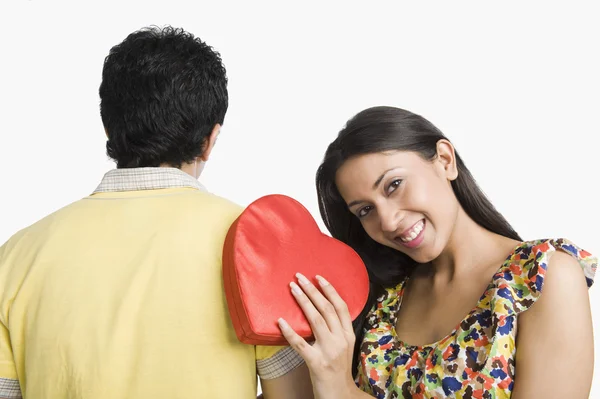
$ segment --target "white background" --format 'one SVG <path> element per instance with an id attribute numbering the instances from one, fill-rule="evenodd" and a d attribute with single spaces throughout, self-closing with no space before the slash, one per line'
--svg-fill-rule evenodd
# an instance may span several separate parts
<path id="1" fill-rule="evenodd" d="M 301 201 L 320 223 L 313 177 L 326 147 L 350 116 L 372 105 L 395 105 L 425 116 L 449 136 L 488 196 L 525 239 L 565 236 L 596 255 L 600 255 L 600 215 L 596 193 L 600 169 L 597 162 L 600 100 L 600 25 L 593 1 L 490 3 L 475 1 L 404 4 L 400 2 L 233 2 L 221 1 L 103 2 L 3 1 L 0 7 L 0 242 L 47 214 L 92 192 L 106 170 L 114 167 L 105 154 L 105 138 L 99 114 L 98 90 L 103 60 L 110 48 L 131 32 L 146 25 L 177 25 L 193 32 L 221 52 L 229 77 L 230 106 L 219 142 L 201 180 L 211 191 L 244 205 L 267 193 L 285 193 Z M 596 331 L 596 348 L 600 348 L 600 291 L 596 286 L 590 291 Z M 596 371 L 592 397 L 600 399 L 600 371 Z M 600 349 L 596 349 L 596 370 L 600 369 Z"/>

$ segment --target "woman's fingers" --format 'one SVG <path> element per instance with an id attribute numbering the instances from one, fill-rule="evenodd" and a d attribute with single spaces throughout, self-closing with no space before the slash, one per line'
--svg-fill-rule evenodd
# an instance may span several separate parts
<path id="1" fill-rule="evenodd" d="M 309 344 L 301 336 L 296 333 L 293 329 L 284 319 L 280 318 L 278 322 L 279 327 L 283 335 L 286 339 L 292 348 L 303 358 L 308 365 L 312 364 L 312 362 L 317 354 L 315 349 Z"/>
<path id="2" fill-rule="evenodd" d="M 333 334 L 324 318 L 319 311 L 314 305 L 310 299 L 295 282 L 290 283 L 292 293 L 303 312 L 310 325 L 312 331 L 315 338 L 318 342 L 331 342 Z M 337 329 L 341 332 L 341 328 Z"/>
<path id="3" fill-rule="evenodd" d="M 325 279 L 321 276 L 316 275 L 316 278 L 323 292 L 329 301 L 334 307 L 342 327 L 346 333 L 347 332 L 354 334 L 354 330 L 352 324 L 352 319 L 349 312 L 348 307 L 346 303 L 339 295 L 333 286 Z"/>
<path id="4" fill-rule="evenodd" d="M 279 326 L 284 336 L 290 345 L 306 362 L 313 376 L 328 379 L 333 375 L 345 375 L 351 369 L 353 348 L 355 339 L 349 312 L 346 304 L 333 287 L 322 277 L 316 276 L 323 293 L 304 276 L 297 273 L 298 283 L 290 282 L 292 293 L 310 324 L 314 336 L 316 340 L 314 345 L 310 345 L 291 328 L 283 319 L 279 319 Z"/>
<path id="5" fill-rule="evenodd" d="M 312 304 L 318 311 L 319 315 L 325 322 L 329 330 L 334 334 L 342 332 L 343 330 L 341 322 L 335 307 L 306 277 L 299 273 L 295 274 L 298 279 L 299 284 L 306 298 L 308 298 Z M 309 315 L 305 310 L 305 314 L 311 323 L 315 322 L 320 323 L 318 316 L 313 314 Z M 299 299 L 298 293 L 294 293 L 297 299 Z M 314 316 L 314 320 L 310 318 Z"/>

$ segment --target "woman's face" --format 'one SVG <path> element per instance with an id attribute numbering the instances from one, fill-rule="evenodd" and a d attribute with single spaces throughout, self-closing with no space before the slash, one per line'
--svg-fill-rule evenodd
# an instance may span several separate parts
<path id="1" fill-rule="evenodd" d="M 459 205 L 451 186 L 451 181 L 457 177 L 454 149 L 447 140 L 440 140 L 437 144 L 437 156 L 431 161 L 423 159 L 418 153 L 405 151 L 394 151 L 361 155 L 348 159 L 338 170 L 336 176 L 336 185 L 351 212 L 358 218 L 368 235 L 377 242 L 405 253 L 417 262 L 424 263 L 431 261 L 438 257 L 445 248 L 451 236 L 458 213 Z"/>

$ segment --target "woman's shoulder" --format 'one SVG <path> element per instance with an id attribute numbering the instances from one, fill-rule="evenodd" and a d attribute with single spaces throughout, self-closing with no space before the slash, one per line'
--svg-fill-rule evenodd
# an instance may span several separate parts
<path id="1" fill-rule="evenodd" d="M 565 238 L 558 238 L 550 239 L 546 238 L 522 242 L 511 255 L 506 265 L 513 274 L 526 280 L 539 276 L 541 272 L 547 270 L 549 260 L 555 252 L 562 252 L 569 255 L 580 264 L 587 279 L 588 286 L 592 286 L 595 273 L 597 267 L 598 259 L 589 252 L 569 240 Z"/>
<path id="2" fill-rule="evenodd" d="M 517 313 L 527 310 L 542 295 L 546 273 L 550 264 L 554 265 L 551 261 L 553 253 L 561 252 L 569 256 L 580 265 L 588 287 L 591 287 L 593 283 L 598 261 L 592 254 L 565 238 L 548 239 L 546 238 L 522 242 L 507 259 L 500 271 L 495 275 L 493 285 L 495 289 L 493 295 L 502 298 L 502 304 L 498 303 L 496 310 L 507 308 Z"/>

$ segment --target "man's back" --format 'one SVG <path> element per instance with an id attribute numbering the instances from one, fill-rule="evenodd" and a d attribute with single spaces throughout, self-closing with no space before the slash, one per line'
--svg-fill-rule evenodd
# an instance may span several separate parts
<path id="1" fill-rule="evenodd" d="M 200 392 L 206 397 L 219 397 L 219 391 L 233 398 L 253 397 L 256 391 L 255 348 L 238 343 L 228 319 L 221 277 L 221 250 L 227 230 L 240 212 L 239 207 L 221 198 L 191 187 L 165 187 L 157 190 L 111 191 L 99 192 L 64 208 L 15 235 L 0 251 L 0 351 L 12 350 L 16 365 L 0 363 L 0 377 L 20 379 L 24 397 L 35 399 L 50 398 L 193 398 Z M 184 173 L 177 170 L 160 168 L 162 173 Z"/>
<path id="2" fill-rule="evenodd" d="M 313 390 L 301 357 L 290 347 L 255 347 L 241 344 L 236 338 L 226 305 L 221 274 L 221 252 L 227 231 L 242 209 L 225 200 L 207 193 L 197 180 L 209 159 L 228 108 L 227 75 L 219 53 L 203 41 L 181 28 L 147 27 L 128 35 L 122 42 L 112 47 L 104 62 L 100 89 L 100 111 L 106 135 L 106 152 L 118 167 L 107 173 L 94 194 L 59 211 L 13 236 L 0 250 L 0 398 L 48 399 L 61 398 L 77 399 L 226 398 L 255 398 L 258 374 L 266 391 L 274 397 L 308 397 Z"/>

